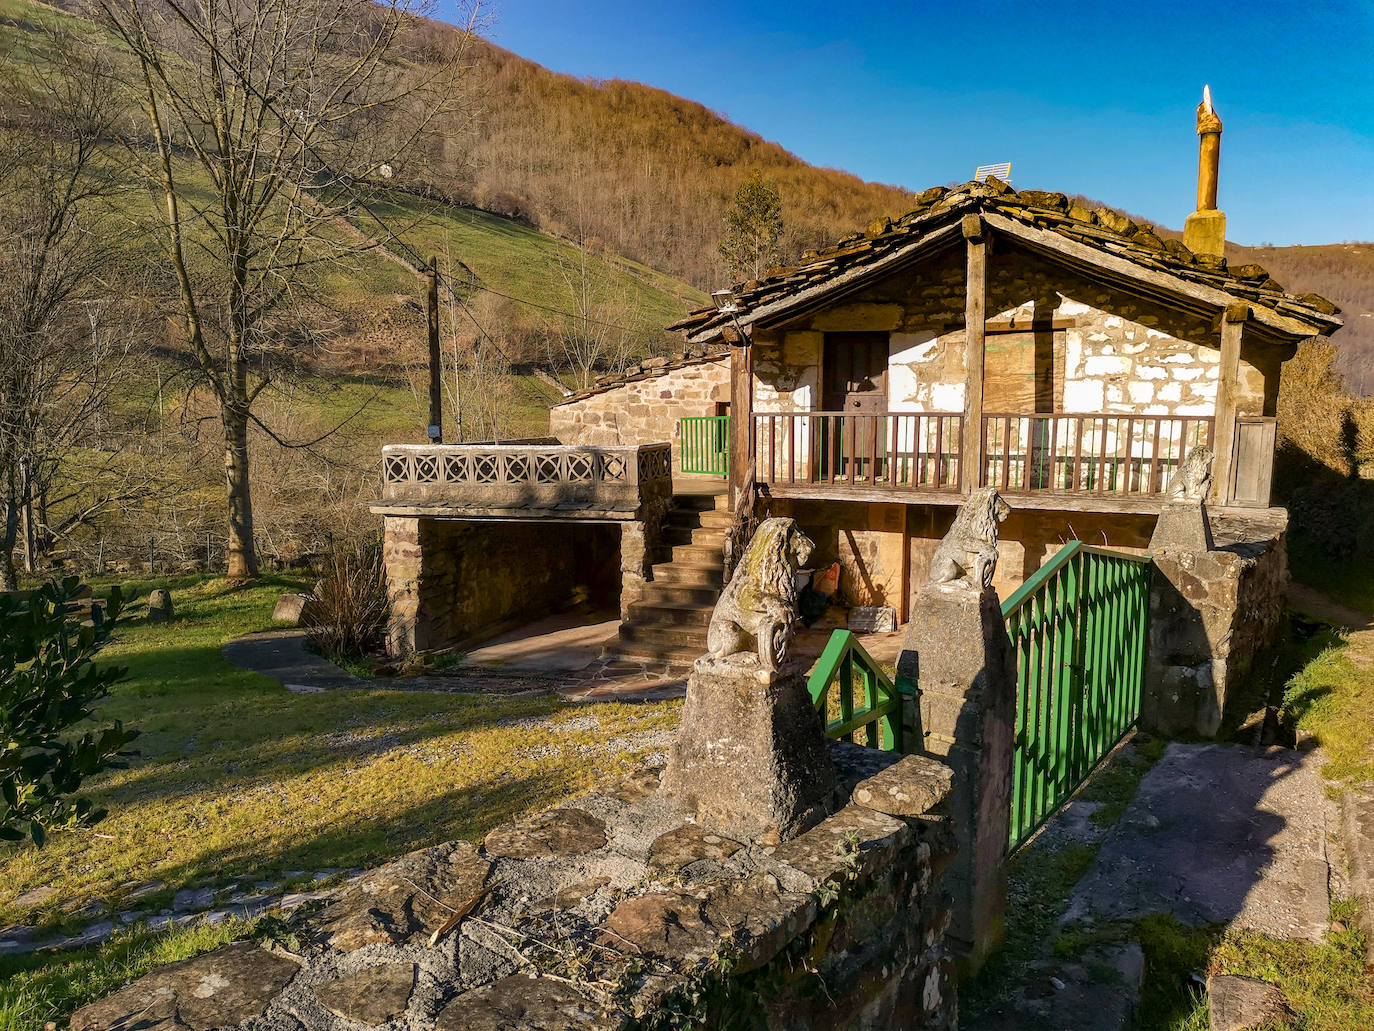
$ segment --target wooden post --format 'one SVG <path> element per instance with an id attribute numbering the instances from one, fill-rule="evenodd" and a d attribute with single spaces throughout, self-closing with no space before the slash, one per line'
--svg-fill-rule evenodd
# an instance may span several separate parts
<path id="1" fill-rule="evenodd" d="M 442 376 L 439 325 L 437 257 L 431 257 L 427 277 L 427 320 L 429 363 L 429 416 L 428 439 L 437 444 L 442 442 Z"/>
<path id="2" fill-rule="evenodd" d="M 967 374 L 961 464 L 961 485 L 966 495 L 981 485 L 981 471 L 986 305 L 986 245 L 985 228 L 980 215 L 968 215 L 963 218 L 962 228 L 967 244 L 967 263 L 965 317 Z"/>
<path id="3" fill-rule="evenodd" d="M 730 503 L 732 512 L 740 489 L 745 486 L 745 477 L 753 465 L 752 434 L 752 349 L 746 340 L 730 347 L 731 368 L 731 414 Z"/>
<path id="4" fill-rule="evenodd" d="M 1241 347 L 1244 323 L 1250 319 L 1251 311 L 1248 305 L 1239 303 L 1228 306 L 1222 316 L 1220 362 L 1216 408 L 1212 497 L 1218 505 L 1225 506 L 1231 503 L 1234 477 L 1234 446 L 1237 420 L 1236 401 Z"/>

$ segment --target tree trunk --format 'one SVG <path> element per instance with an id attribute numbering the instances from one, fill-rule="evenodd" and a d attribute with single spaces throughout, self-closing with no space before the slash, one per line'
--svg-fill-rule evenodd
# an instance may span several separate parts
<path id="1" fill-rule="evenodd" d="M 257 576 L 258 565 L 255 547 L 249 473 L 248 438 L 248 421 L 245 413 L 225 403 L 222 407 L 222 419 L 225 436 L 225 461 L 229 519 L 226 551 L 227 575 L 230 579 L 247 579 Z"/>
<path id="2" fill-rule="evenodd" d="M 9 591 L 18 590 L 18 579 L 14 561 L 14 550 L 18 535 L 19 509 L 14 497 L 14 472 L 12 468 L 7 476 L 9 495 L 4 502 L 4 521 L 0 531 L 0 590 Z"/>

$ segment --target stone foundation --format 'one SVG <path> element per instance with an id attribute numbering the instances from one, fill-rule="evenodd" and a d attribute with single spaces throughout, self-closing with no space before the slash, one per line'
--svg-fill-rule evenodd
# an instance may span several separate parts
<path id="1" fill-rule="evenodd" d="M 954 1028 L 958 1016 L 953 970 L 942 943 L 951 905 L 938 883 L 954 849 L 946 820 L 929 812 L 949 790 L 949 771 L 935 760 L 878 753 L 838 743 L 831 745 L 840 782 L 835 816 L 777 847 L 727 840 L 688 822 L 684 812 L 657 791 L 657 774 L 645 774 L 489 834 L 481 847 L 455 842 L 419 852 L 357 878 L 267 948 L 241 943 L 157 971 L 73 1015 L 72 1031 L 130 1031 L 134 1028 L 250 1028 L 254 1031 L 344 1031 L 390 1023 L 416 1031 L 757 1027 L 793 1031 Z"/>
<path id="2" fill-rule="evenodd" d="M 457 646 L 497 632 L 515 622 L 527 622 L 577 605 L 615 609 L 621 602 L 622 532 L 618 524 L 577 521 L 547 523 L 390 517 L 385 517 L 383 550 L 390 604 L 388 647 L 390 654 L 402 656 L 425 650 Z M 631 548 L 629 558 L 633 582 L 642 583 L 645 557 Z M 644 541 L 643 524 L 625 523 L 638 528 L 639 541 Z"/>
<path id="3" fill-rule="evenodd" d="M 1150 645 L 1141 726 L 1163 734 L 1215 735 L 1228 712 L 1228 703 L 1249 672 L 1256 653 L 1276 640 L 1285 601 L 1287 579 L 1286 512 L 1274 508 L 1251 519 L 1212 518 L 1215 551 L 1164 550 L 1154 554 L 1154 583 L 1151 595 Z"/>

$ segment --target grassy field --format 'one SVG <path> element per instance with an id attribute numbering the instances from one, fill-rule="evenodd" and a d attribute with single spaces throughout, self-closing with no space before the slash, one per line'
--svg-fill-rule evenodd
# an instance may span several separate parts
<path id="1" fill-rule="evenodd" d="M 224 884 L 280 878 L 289 872 L 370 866 L 413 849 L 456 838 L 479 840 L 493 825 L 583 792 L 599 779 L 630 769 L 642 752 L 634 734 L 674 726 L 678 705 L 598 706 L 588 728 L 585 709 L 570 710 L 554 699 L 481 697 L 374 690 L 296 696 L 270 680 L 224 664 L 219 647 L 242 633 L 267 627 L 276 594 L 299 584 L 279 577 L 241 588 L 211 577 L 174 582 L 177 617 L 166 625 L 140 622 L 136 603 L 105 656 L 131 669 L 101 713 L 140 730 L 140 756 L 128 770 L 108 772 L 91 782 L 91 793 L 111 814 L 93 830 L 56 833 L 45 848 L 7 847 L 0 851 L 0 926 L 14 923 L 56 928 L 75 926 L 61 911 L 100 901 L 117 911 L 134 886 L 162 880 L 164 889 L 125 908 L 158 910 L 177 888 L 197 882 Z M 0 1030 L 38 1028 L 154 955 L 214 945 L 220 937 L 192 929 L 167 936 L 137 933 L 73 957 L 0 958 Z M 40 884 L 59 889 L 47 904 L 21 909 L 14 900 Z M 64 985 L 93 985 L 72 995 Z M 135 597 L 150 585 L 133 584 Z"/>

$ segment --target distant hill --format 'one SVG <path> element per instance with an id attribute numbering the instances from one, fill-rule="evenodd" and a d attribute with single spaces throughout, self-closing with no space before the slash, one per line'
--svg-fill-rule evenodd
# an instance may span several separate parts
<path id="1" fill-rule="evenodd" d="M 911 189 L 865 181 L 847 172 L 816 167 L 696 102 L 639 83 L 579 78 L 554 72 L 486 41 L 477 41 L 472 58 L 475 114 L 469 131 L 437 139 L 397 168 L 397 182 L 410 191 L 452 205 L 406 235 L 426 254 L 448 243 L 453 258 L 478 272 L 479 285 L 543 304 L 556 292 L 558 240 L 578 240 L 632 287 L 626 293 L 642 305 L 645 319 L 665 321 L 727 279 L 716 252 L 724 216 L 738 185 L 757 169 L 780 190 L 786 227 L 785 255 L 828 243 L 882 216 L 898 216 L 910 208 Z M 1309 247 L 1229 248 L 1232 260 L 1262 264 L 1291 292 L 1320 292 L 1343 308 L 1347 326 L 1335 338 L 1349 386 L 1363 393 L 1374 392 L 1374 244 L 1332 244 Z M 431 20 L 418 33 L 414 57 L 423 61 L 429 42 L 459 30 Z M 515 303 L 516 320 L 535 329 L 540 308 Z M 33 0 L 0 0 L 0 12 L 14 13 L 39 7 Z M 1129 210 L 1129 197 L 1111 197 L 1107 206 Z M 58 0 L 70 11 L 80 0 Z"/>

